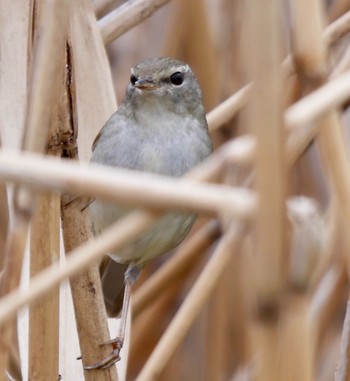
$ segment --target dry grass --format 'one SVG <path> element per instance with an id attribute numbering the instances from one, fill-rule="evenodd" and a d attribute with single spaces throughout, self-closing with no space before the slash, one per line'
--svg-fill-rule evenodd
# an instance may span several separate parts
<path id="1" fill-rule="evenodd" d="M 349 284 L 348 277 L 350 241 L 347 226 L 350 219 L 349 122 L 348 107 L 350 99 L 349 1 L 294 0 L 289 3 L 276 0 L 137 0 L 125 2 L 114 0 L 31 0 L 25 7 L 21 1 L 1 0 L 0 5 L 0 35 L 2 51 L 0 65 L 0 270 L 0 380 L 7 380 L 6 371 L 20 381 L 22 368 L 31 380 L 78 380 L 218 380 L 297 381 L 349 380 Z M 88 161 L 92 140 L 122 98 L 130 67 L 145 57 L 170 55 L 186 61 L 193 67 L 202 86 L 210 131 L 216 152 L 183 179 L 175 180 L 77 164 Z M 161 257 L 148 264 L 133 294 L 131 331 L 118 369 L 86 371 L 73 370 L 74 353 L 81 352 L 84 364 L 91 364 L 109 353 L 110 348 L 98 346 L 109 338 L 98 273 L 98 262 L 107 251 L 120 247 L 154 223 L 166 210 L 180 208 L 201 214 L 192 233 L 166 262 Z M 76 195 L 100 197 L 137 206 L 141 208 L 109 228 L 96 239 L 91 236 L 88 213 L 82 211 Z M 29 356 L 19 359 L 16 319 L 17 311 L 30 305 Z M 59 298 L 58 285 L 69 277 L 75 313 L 66 310 Z M 64 323 L 75 318 L 80 348 L 65 354 L 73 345 L 73 333 Z M 29 287 L 20 289 L 20 278 L 30 273 Z M 66 260 L 59 260 L 59 251 L 67 253 Z M 20 330 L 21 348 L 26 335 Z M 25 259 L 30 256 L 30 271 Z"/>

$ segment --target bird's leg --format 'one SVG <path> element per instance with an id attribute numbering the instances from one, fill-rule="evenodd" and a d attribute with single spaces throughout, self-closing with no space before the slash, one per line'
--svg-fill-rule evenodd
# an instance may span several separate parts
<path id="1" fill-rule="evenodd" d="M 123 305 L 121 315 L 121 319 L 119 327 L 119 331 L 117 337 L 106 342 L 100 345 L 112 345 L 112 352 L 107 356 L 98 362 L 92 365 L 84 366 L 85 371 L 86 370 L 104 368 L 108 368 L 120 360 L 120 352 L 123 346 L 125 335 L 126 326 L 131 294 L 131 288 L 140 275 L 142 268 L 136 265 L 129 265 L 125 273 L 125 288 L 123 301 Z"/>

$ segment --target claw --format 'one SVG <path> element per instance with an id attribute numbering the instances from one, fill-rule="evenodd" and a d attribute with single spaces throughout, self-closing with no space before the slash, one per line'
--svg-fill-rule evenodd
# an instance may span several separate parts
<path id="1" fill-rule="evenodd" d="M 112 339 L 101 344 L 100 345 L 100 346 L 104 346 L 107 345 L 112 344 L 113 349 L 117 349 L 121 350 L 121 349 L 123 345 L 123 339 L 117 337 L 113 339 Z"/>
<path id="2" fill-rule="evenodd" d="M 119 356 L 120 348 L 115 348 L 117 349 L 113 349 L 111 353 L 107 356 L 101 360 L 94 364 L 84 366 L 85 371 L 86 370 L 101 369 L 105 369 L 110 367 L 120 360 L 120 354 Z"/>
<path id="3" fill-rule="evenodd" d="M 116 337 L 116 338 L 100 344 L 100 346 L 109 345 L 107 344 L 112 344 L 112 352 L 107 356 L 101 360 L 94 364 L 90 365 L 85 365 L 84 368 L 85 370 L 102 369 L 106 369 L 110 367 L 120 360 L 120 351 L 123 345 L 123 340 L 118 337 Z"/>

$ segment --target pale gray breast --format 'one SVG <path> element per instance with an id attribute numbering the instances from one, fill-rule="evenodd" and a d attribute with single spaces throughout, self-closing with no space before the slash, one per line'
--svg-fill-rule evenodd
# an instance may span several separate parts
<path id="1" fill-rule="evenodd" d="M 144 119 L 145 127 L 141 128 L 126 121 L 122 116 L 115 114 L 107 123 L 101 132 L 99 142 L 93 153 L 91 161 L 102 164 L 119 167 L 177 177 L 182 175 L 211 153 L 211 145 L 207 131 L 201 127 L 197 120 L 180 118 L 169 123 L 169 118 L 163 118 L 161 130 L 158 126 L 151 125 Z M 136 263 L 143 262 L 168 251 L 181 242 L 187 234 L 194 222 L 196 216 L 179 213 L 173 213 L 165 216 L 148 232 L 142 235 L 133 242 L 118 252 L 108 254 L 115 260 L 122 263 L 134 262 Z M 133 209 L 123 206 L 95 200 L 90 207 L 94 230 L 97 234 Z"/>

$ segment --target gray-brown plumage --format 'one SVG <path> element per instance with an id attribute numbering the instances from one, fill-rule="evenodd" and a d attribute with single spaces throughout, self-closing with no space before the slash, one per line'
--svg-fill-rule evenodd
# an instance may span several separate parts
<path id="1" fill-rule="evenodd" d="M 168 58 L 153 58 L 140 63 L 131 70 L 131 76 L 124 100 L 99 133 L 93 145 L 92 162 L 111 166 L 175 177 L 179 177 L 194 167 L 212 152 L 212 146 L 208 131 L 200 88 L 192 71 L 188 65 L 180 61 Z M 129 265 L 129 269 L 141 268 L 145 262 L 172 249 L 180 243 L 188 233 L 195 219 L 194 215 L 183 213 L 172 213 L 164 216 L 149 230 L 120 250 L 107 254 L 116 264 L 107 261 L 101 268 L 101 275 L 106 306 L 108 313 L 113 316 L 117 314 L 121 301 L 119 295 L 123 290 L 123 281 L 119 276 L 125 269 L 125 265 Z M 98 234 L 105 228 L 132 210 L 130 207 L 95 200 L 90 206 L 94 232 Z"/>

